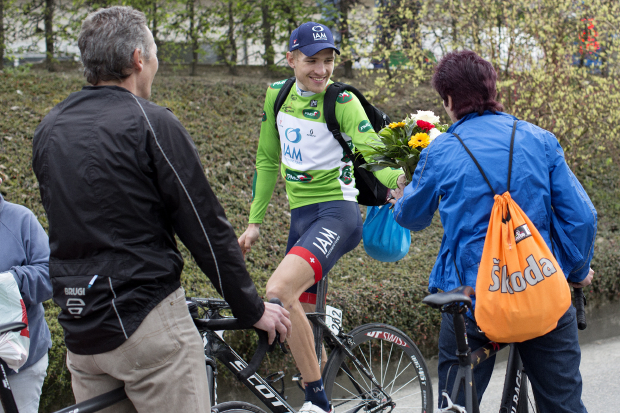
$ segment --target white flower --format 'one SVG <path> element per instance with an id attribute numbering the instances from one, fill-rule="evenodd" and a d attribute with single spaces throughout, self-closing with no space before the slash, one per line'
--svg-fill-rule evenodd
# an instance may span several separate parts
<path id="1" fill-rule="evenodd" d="M 417 114 L 411 114 L 411 118 L 416 120 L 422 120 L 433 124 L 437 124 L 441 121 L 439 117 L 435 115 L 433 111 L 424 111 L 418 110 Z"/>
<path id="2" fill-rule="evenodd" d="M 436 128 L 434 128 L 430 130 L 429 135 L 430 141 L 432 141 L 437 137 L 443 133 Z"/>

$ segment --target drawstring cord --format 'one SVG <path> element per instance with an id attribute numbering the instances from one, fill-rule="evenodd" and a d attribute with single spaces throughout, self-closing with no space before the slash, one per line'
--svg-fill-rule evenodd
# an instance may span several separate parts
<path id="1" fill-rule="evenodd" d="M 507 246 L 508 244 L 508 249 L 512 251 L 512 246 L 509 228 L 508 226 L 509 216 L 510 215 L 508 207 L 508 202 L 507 198 L 511 197 L 508 193 L 504 193 L 502 197 L 502 201 L 503 203 L 502 208 L 506 213 L 505 219 L 503 219 L 504 225 L 505 223 L 506 241 Z"/>

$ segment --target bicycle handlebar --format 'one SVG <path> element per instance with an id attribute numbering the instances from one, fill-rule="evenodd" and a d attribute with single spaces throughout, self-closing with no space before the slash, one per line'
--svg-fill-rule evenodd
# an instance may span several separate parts
<path id="1" fill-rule="evenodd" d="M 578 330 L 585 330 L 587 326 L 585 311 L 586 300 L 582 290 L 582 288 L 574 288 L 574 303 L 576 310 L 576 314 L 578 326 Z"/>
<path id="2" fill-rule="evenodd" d="M 259 339 L 256 350 L 247 366 L 236 374 L 238 379 L 242 381 L 246 380 L 255 373 L 266 354 L 274 348 L 275 344 L 279 342 L 279 334 L 277 333 L 272 346 L 268 341 L 268 334 L 266 331 L 254 328 L 257 334 Z M 213 330 L 245 330 L 253 327 L 235 318 L 224 318 L 220 319 L 194 319 L 194 322 L 197 327 Z M 282 305 L 279 299 L 275 298 L 270 300 L 271 303 Z"/>

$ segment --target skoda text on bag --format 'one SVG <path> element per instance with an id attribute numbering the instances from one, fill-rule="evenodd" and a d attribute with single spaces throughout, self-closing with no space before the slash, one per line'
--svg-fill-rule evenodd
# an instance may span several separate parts
<path id="1" fill-rule="evenodd" d="M 544 258 L 539 259 L 540 268 L 533 255 L 529 255 L 526 260 L 528 264 L 523 273 L 517 271 L 513 273 L 508 278 L 507 271 L 507 265 L 502 265 L 500 274 L 500 259 L 493 258 L 494 265 L 492 268 L 491 279 L 492 283 L 489 287 L 489 291 L 493 292 L 501 290 L 501 293 L 508 293 L 512 294 L 516 292 L 520 292 L 525 290 L 528 284 L 533 286 L 545 279 L 544 277 L 549 277 L 557 272 L 557 270 L 550 259 Z"/>

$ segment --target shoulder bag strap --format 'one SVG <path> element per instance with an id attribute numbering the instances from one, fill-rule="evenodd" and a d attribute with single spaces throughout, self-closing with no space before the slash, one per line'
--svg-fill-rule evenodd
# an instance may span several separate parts
<path id="1" fill-rule="evenodd" d="M 339 82 L 335 82 L 328 86 L 325 93 L 323 107 L 326 124 L 329 130 L 341 146 L 355 167 L 357 168 L 360 163 L 355 156 L 343 138 L 340 130 L 340 126 L 336 118 L 335 109 L 336 100 L 340 94 L 346 89 L 348 89 L 349 85 Z M 361 173 L 360 175 L 370 189 L 376 187 L 367 174 Z"/>
<path id="2" fill-rule="evenodd" d="M 512 163 L 513 153 L 515 133 L 516 132 L 517 120 L 515 120 L 513 124 L 510 147 L 509 158 L 508 176 L 507 191 L 510 192 L 510 186 Z M 472 159 L 482 175 L 493 194 L 496 195 L 496 193 L 492 187 L 489 181 L 475 157 L 464 143 L 460 137 L 460 136 L 455 133 L 452 133 L 460 142 Z"/>

